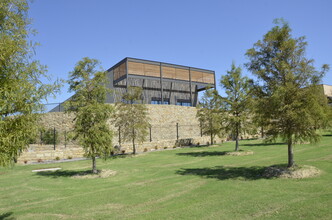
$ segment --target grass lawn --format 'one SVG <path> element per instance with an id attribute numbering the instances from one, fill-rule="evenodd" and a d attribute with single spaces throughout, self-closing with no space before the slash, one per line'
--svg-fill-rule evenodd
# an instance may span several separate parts
<path id="1" fill-rule="evenodd" d="M 282 144 L 263 145 L 260 140 L 240 141 L 240 148 L 253 151 L 255 155 L 241 156 L 234 156 L 224 155 L 225 151 L 233 150 L 234 142 L 229 142 L 217 147 L 197 147 L 146 153 L 132 158 L 111 159 L 105 162 L 98 160 L 97 165 L 98 169 L 111 169 L 117 171 L 117 175 L 102 179 L 77 179 L 70 177 L 78 172 L 88 170 L 91 166 L 91 160 L 55 164 L 23 165 L 17 165 L 11 169 L 0 168 L 0 219 L 332 219 L 332 136 L 324 136 L 321 142 L 315 145 L 308 144 L 295 146 L 295 162 L 302 165 L 313 165 L 324 172 L 318 177 L 305 179 L 266 179 L 259 175 L 266 166 L 287 163 L 287 146 Z M 61 171 L 45 173 L 31 173 L 33 169 L 61 167 Z"/>

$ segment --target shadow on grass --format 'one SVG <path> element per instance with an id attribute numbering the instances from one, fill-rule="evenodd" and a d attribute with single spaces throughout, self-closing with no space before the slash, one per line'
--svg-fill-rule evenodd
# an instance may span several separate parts
<path id="1" fill-rule="evenodd" d="M 175 155 L 184 156 L 200 157 L 211 156 L 220 156 L 224 155 L 229 151 L 221 151 L 223 152 L 217 151 L 210 151 L 212 152 L 207 151 L 203 151 L 201 152 L 192 152 L 182 153 L 178 153 Z"/>
<path id="2" fill-rule="evenodd" d="M 217 167 L 207 168 L 182 169 L 176 172 L 176 174 L 183 175 L 195 175 L 207 178 L 212 178 L 220 180 L 235 179 L 253 180 L 262 179 L 269 179 L 267 178 L 262 175 L 266 167 L 259 166 L 247 167 L 233 167 L 215 166 Z"/>
<path id="3" fill-rule="evenodd" d="M 0 215 L 0 220 L 15 220 L 16 218 L 12 216 L 10 216 L 14 213 L 12 212 L 8 212 L 4 213 Z"/>
<path id="4" fill-rule="evenodd" d="M 36 175 L 41 176 L 56 178 L 61 177 L 66 177 L 79 176 L 88 174 L 92 174 L 92 171 L 90 170 L 75 171 L 67 170 L 58 170 L 56 171 L 38 172 L 37 171 Z"/>
<path id="5" fill-rule="evenodd" d="M 285 145 L 285 143 L 277 142 L 279 143 L 260 143 L 246 144 L 240 144 L 240 146 L 248 146 L 252 147 L 257 146 L 268 146 L 281 145 Z"/>
<path id="6" fill-rule="evenodd" d="M 332 134 L 325 134 L 321 136 L 330 137 L 332 136 Z"/>

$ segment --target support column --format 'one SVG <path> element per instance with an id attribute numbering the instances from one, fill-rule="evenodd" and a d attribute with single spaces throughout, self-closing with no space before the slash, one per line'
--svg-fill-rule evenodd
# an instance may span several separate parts
<path id="1" fill-rule="evenodd" d="M 190 98 L 191 106 L 193 106 L 192 93 L 192 88 L 191 73 L 191 69 L 189 66 L 189 80 L 190 94 Z"/>
<path id="2" fill-rule="evenodd" d="M 160 61 L 160 84 L 161 98 L 161 104 L 164 104 L 163 88 L 163 79 L 162 68 L 162 64 Z"/>

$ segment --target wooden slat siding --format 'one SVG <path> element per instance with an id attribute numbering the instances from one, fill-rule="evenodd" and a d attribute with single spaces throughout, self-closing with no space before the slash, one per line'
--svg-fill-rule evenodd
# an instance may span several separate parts
<path id="1" fill-rule="evenodd" d="M 116 69 L 115 67 L 113 71 L 114 75 L 114 80 L 117 80 L 118 79 L 120 75 L 120 71 L 118 67 L 116 67 Z"/>
<path id="2" fill-rule="evenodd" d="M 213 84 L 214 86 L 214 74 L 207 73 L 203 73 L 203 82 L 206 83 Z"/>
<path id="3" fill-rule="evenodd" d="M 198 71 L 194 70 L 191 70 L 191 80 L 194 82 L 204 82 L 203 79 L 203 72 Z"/>
<path id="4" fill-rule="evenodd" d="M 163 76 L 163 78 L 176 79 L 176 72 L 174 67 L 170 67 L 162 66 Z"/>
<path id="5" fill-rule="evenodd" d="M 126 62 L 122 63 L 118 68 L 119 68 L 119 78 L 125 75 L 126 75 Z"/>
<path id="6" fill-rule="evenodd" d="M 160 77 L 160 67 L 159 65 L 145 64 L 144 63 L 144 67 L 145 75 L 147 76 Z"/>
<path id="7" fill-rule="evenodd" d="M 136 75 L 140 75 L 144 76 L 145 75 L 144 70 L 144 65 L 143 63 L 129 62 L 128 63 L 128 74 Z"/>
<path id="8" fill-rule="evenodd" d="M 128 62 L 128 74 L 145 76 L 160 77 L 160 67 L 157 65 L 148 64 L 133 62 Z"/>
<path id="9" fill-rule="evenodd" d="M 176 79 L 189 81 L 189 70 L 185 69 L 176 68 L 175 70 L 176 72 Z"/>

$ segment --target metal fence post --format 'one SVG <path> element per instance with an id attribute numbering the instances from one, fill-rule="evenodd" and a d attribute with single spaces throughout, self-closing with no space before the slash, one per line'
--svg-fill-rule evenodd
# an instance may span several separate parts
<path id="1" fill-rule="evenodd" d="M 40 131 L 40 143 L 42 146 L 43 142 L 42 139 L 43 141 L 42 131 Z"/>
<path id="2" fill-rule="evenodd" d="M 67 133 L 65 129 L 64 133 L 65 139 L 65 143 L 64 144 L 66 149 L 67 137 Z"/>
<path id="3" fill-rule="evenodd" d="M 56 130 L 54 126 L 53 134 L 53 138 L 54 150 L 56 150 Z"/>
<path id="4" fill-rule="evenodd" d="M 118 130 L 119 136 L 119 145 L 121 145 L 121 134 L 120 125 Z"/>
<path id="5" fill-rule="evenodd" d="M 177 141 L 179 138 L 179 125 L 180 124 L 176 123 L 176 127 L 177 137 Z"/>
<path id="6" fill-rule="evenodd" d="M 149 128 L 150 136 L 150 142 L 152 142 L 152 126 L 150 124 Z"/>
<path id="7" fill-rule="evenodd" d="M 203 136 L 202 129 L 202 122 L 200 122 L 200 132 L 201 138 Z"/>

